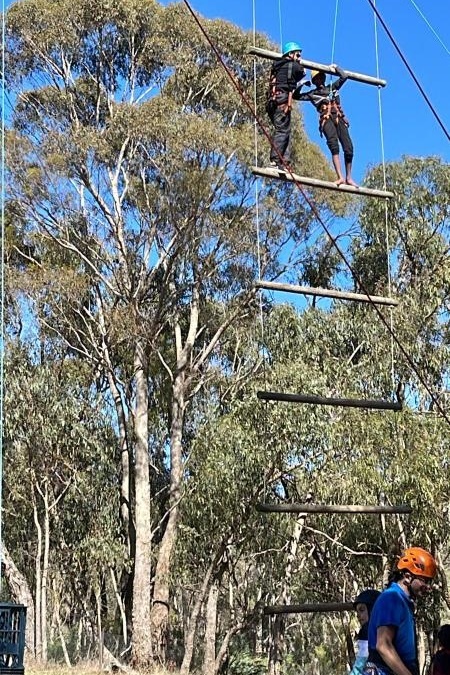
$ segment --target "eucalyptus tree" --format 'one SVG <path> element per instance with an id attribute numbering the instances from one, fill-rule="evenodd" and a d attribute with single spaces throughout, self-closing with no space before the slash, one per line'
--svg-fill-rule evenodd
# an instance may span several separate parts
<path id="1" fill-rule="evenodd" d="M 72 613 L 78 598 L 75 589 L 88 588 L 97 583 L 103 568 L 121 563 L 120 547 L 115 536 L 118 524 L 118 499 L 114 469 L 115 442 L 111 423 L 79 367 L 75 368 L 70 360 L 51 358 L 50 351 L 40 355 L 26 350 L 25 346 L 8 344 L 6 367 L 4 491 L 5 544 L 16 568 L 22 571 L 22 585 L 32 602 L 28 608 L 28 619 L 35 632 L 26 645 L 38 660 L 47 660 L 49 648 L 49 616 L 60 621 L 59 606 L 62 602 Z M 84 549 L 83 572 L 78 567 Z"/>
<path id="2" fill-rule="evenodd" d="M 201 534 L 217 510 L 217 521 L 211 529 L 218 533 L 235 511 L 227 505 L 228 493 L 238 493 L 231 501 L 242 508 L 250 492 L 244 478 L 251 472 L 230 473 L 231 482 L 221 480 L 222 465 L 232 467 L 236 458 L 253 457 L 261 480 L 254 479 L 253 486 L 261 485 L 257 499 L 326 503 L 411 504 L 412 516 L 403 517 L 306 515 L 301 518 L 277 515 L 268 518 L 268 530 L 259 529 L 259 516 L 250 510 L 247 517 L 241 509 L 234 529 L 235 547 L 230 552 L 241 564 L 234 567 L 235 589 L 232 594 L 238 606 L 255 608 L 257 599 L 270 603 L 350 600 L 360 588 L 371 585 L 382 586 L 400 548 L 414 544 L 432 547 L 445 564 L 450 533 L 448 525 L 449 484 L 448 479 L 449 434 L 446 420 L 432 415 L 420 415 L 407 399 L 403 413 L 382 412 L 269 403 L 259 409 L 254 397 L 254 388 L 349 398 L 388 398 L 393 395 L 390 335 L 370 309 L 336 303 L 330 307 L 308 309 L 300 314 L 294 307 L 279 306 L 267 315 L 264 328 L 266 366 L 255 382 L 229 408 L 229 419 L 220 419 L 217 436 L 211 435 L 206 443 L 217 477 L 210 468 L 204 490 L 188 503 L 204 505 L 185 519 L 194 548 L 212 540 Z M 343 638 L 346 623 L 337 631 L 340 621 L 333 622 L 332 636 L 326 631 L 330 618 L 296 618 L 285 622 L 281 654 L 274 651 L 271 658 L 272 672 L 288 672 L 286 650 L 293 649 L 296 670 L 313 668 L 314 654 L 320 653 L 325 670 L 339 658 L 344 669 L 346 644 Z M 219 602 L 222 608 L 221 619 L 232 625 L 227 597 L 228 569 L 219 582 Z M 439 617 L 446 585 L 442 576 L 442 591 L 435 598 L 430 616 Z M 227 424 L 235 430 L 229 441 L 223 440 L 219 429 Z M 400 307 L 397 330 L 403 330 L 409 318 Z M 413 359 L 425 345 L 408 345 Z M 201 582 L 206 582 L 206 557 L 202 559 Z M 258 562 L 256 572 L 249 563 L 251 549 Z M 264 468 L 277 467 L 267 476 L 262 490 Z M 202 458 L 200 437 L 197 442 L 198 459 Z M 208 462 L 204 459 L 198 466 L 207 471 Z M 279 669 L 284 650 L 285 671 Z M 253 603 L 246 604 L 249 587 Z M 227 635 L 223 622 L 218 634 Z M 428 346 L 431 355 L 435 347 L 432 340 Z M 225 451 L 216 455 L 216 444 Z M 417 314 L 428 308 L 416 307 Z M 259 448 L 259 458 L 251 453 Z"/>
<path id="3" fill-rule="evenodd" d="M 16 91 L 8 140 L 9 197 L 8 212 L 12 228 L 20 228 L 27 248 L 15 245 L 31 264 L 18 287 L 29 300 L 42 329 L 66 343 L 67 353 L 90 364 L 93 379 L 106 386 L 105 400 L 114 401 L 120 455 L 121 515 L 132 571 L 127 584 L 132 598 L 133 660 L 141 666 L 164 655 L 169 602 L 169 577 L 178 530 L 184 475 L 183 431 L 187 407 L 209 378 L 215 375 L 228 341 L 227 329 L 249 318 L 255 307 L 252 283 L 258 272 L 273 277 L 297 261 L 315 219 L 287 185 L 260 190 L 259 262 L 257 266 L 253 203 L 253 180 L 247 169 L 254 152 L 254 126 L 249 112 L 182 4 L 162 6 L 153 0 L 100 1 L 93 4 L 85 0 L 23 0 L 9 8 L 7 20 L 7 69 L 10 86 Z M 247 53 L 248 35 L 222 20 L 204 23 L 245 94 L 253 96 L 253 63 Z M 299 124 L 295 140 L 298 162 L 325 171 L 325 162 L 314 146 L 308 144 Z M 267 74 L 259 67 L 257 101 L 262 114 Z M 159 481 L 164 483 L 162 509 L 152 488 Z"/>

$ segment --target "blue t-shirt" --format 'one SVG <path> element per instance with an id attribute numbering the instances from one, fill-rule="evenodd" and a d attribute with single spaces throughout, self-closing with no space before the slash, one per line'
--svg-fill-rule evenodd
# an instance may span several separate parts
<path id="1" fill-rule="evenodd" d="M 396 583 L 392 583 L 377 599 L 372 610 L 369 623 L 369 648 L 371 652 L 376 650 L 377 634 L 377 629 L 382 626 L 392 626 L 397 629 L 393 642 L 395 649 L 403 662 L 413 673 L 415 669 L 416 657 L 416 645 L 414 615 L 414 603 L 400 586 Z"/>

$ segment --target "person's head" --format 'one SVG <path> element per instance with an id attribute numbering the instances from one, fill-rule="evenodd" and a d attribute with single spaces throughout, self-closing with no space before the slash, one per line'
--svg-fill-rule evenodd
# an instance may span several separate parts
<path id="1" fill-rule="evenodd" d="M 283 53 L 282 55 L 284 58 L 299 59 L 301 58 L 302 49 L 297 42 L 290 41 L 285 43 L 283 47 Z"/>
<path id="2" fill-rule="evenodd" d="M 450 624 L 443 624 L 439 629 L 437 636 L 439 642 L 439 646 L 444 649 L 450 650 Z"/>
<path id="3" fill-rule="evenodd" d="M 311 82 L 317 87 L 325 84 L 326 76 L 326 75 L 323 71 L 317 70 L 311 70 Z"/>
<path id="4" fill-rule="evenodd" d="M 401 575 L 400 580 L 408 592 L 414 597 L 420 597 L 428 593 L 431 589 L 432 582 L 437 572 L 437 565 L 433 556 L 427 550 L 417 547 L 413 547 L 405 550 L 401 556 L 397 564 L 397 569 Z"/>
<path id="5" fill-rule="evenodd" d="M 380 592 L 374 589 L 366 589 L 359 594 L 355 599 L 353 603 L 359 623 L 362 626 L 368 622 L 370 617 L 371 612 L 374 604 L 376 600 L 380 594 Z"/>

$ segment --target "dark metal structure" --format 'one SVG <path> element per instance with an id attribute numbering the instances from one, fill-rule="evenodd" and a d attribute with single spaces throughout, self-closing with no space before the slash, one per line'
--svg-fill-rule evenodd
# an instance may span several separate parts
<path id="1" fill-rule="evenodd" d="M 24 671 L 25 627 L 26 623 L 26 606 L 12 603 L 0 603 L 0 675 L 14 674 L 17 675 L 23 675 Z"/>

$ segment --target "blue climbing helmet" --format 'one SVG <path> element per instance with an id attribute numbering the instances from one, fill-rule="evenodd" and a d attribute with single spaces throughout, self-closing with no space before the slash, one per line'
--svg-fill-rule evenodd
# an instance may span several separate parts
<path id="1" fill-rule="evenodd" d="M 290 41 L 291 42 L 286 42 L 283 47 L 283 56 L 287 56 L 290 53 L 296 51 L 302 51 L 302 49 L 300 45 L 296 42 Z"/>

